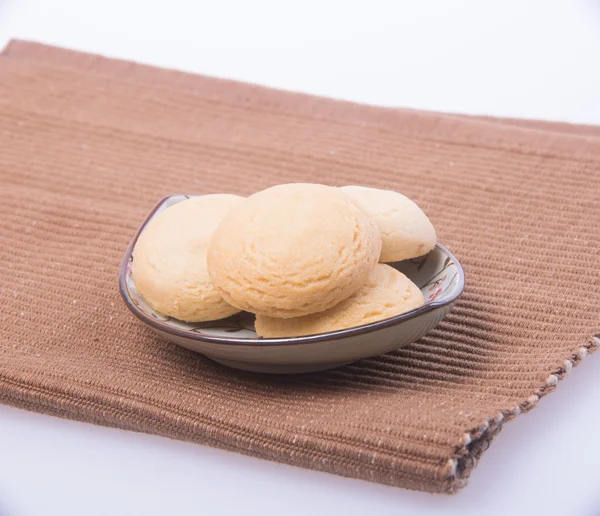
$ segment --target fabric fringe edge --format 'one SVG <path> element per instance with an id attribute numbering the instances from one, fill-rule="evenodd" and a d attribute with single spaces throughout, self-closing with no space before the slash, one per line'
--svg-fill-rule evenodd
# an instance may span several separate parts
<path id="1" fill-rule="evenodd" d="M 581 347 L 557 369 L 550 373 L 542 386 L 526 399 L 488 419 L 479 426 L 466 431 L 455 451 L 455 457 L 450 459 L 447 464 L 448 475 L 445 481 L 445 493 L 454 494 L 465 486 L 472 471 L 481 456 L 489 447 L 493 439 L 501 430 L 504 423 L 514 418 L 523 412 L 527 412 L 534 408 L 542 397 L 556 390 L 558 384 L 571 369 L 576 366 L 589 354 L 600 348 L 600 335 L 594 335 L 588 343 Z"/>

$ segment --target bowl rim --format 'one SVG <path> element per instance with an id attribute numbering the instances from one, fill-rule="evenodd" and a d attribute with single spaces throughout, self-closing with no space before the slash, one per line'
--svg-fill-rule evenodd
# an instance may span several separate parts
<path id="1" fill-rule="evenodd" d="M 465 276 L 463 268 L 455 256 L 443 245 L 436 243 L 436 247 L 451 258 L 457 268 L 457 278 L 458 282 L 456 290 L 450 297 L 441 301 L 436 300 L 427 302 L 422 306 L 387 319 L 355 327 L 329 332 L 297 337 L 265 338 L 247 338 L 216 336 L 194 333 L 187 330 L 175 328 L 148 316 L 135 305 L 129 295 L 126 283 L 128 262 L 129 263 L 136 243 L 140 235 L 159 208 L 171 198 L 181 196 L 192 197 L 186 194 L 173 194 L 164 197 L 158 202 L 146 217 L 129 244 L 120 265 L 119 272 L 119 288 L 121 296 L 129 310 L 139 319 L 156 330 L 187 339 L 215 344 L 259 347 L 274 346 L 285 346 L 314 343 L 341 339 L 364 334 L 397 325 L 405 321 L 454 303 L 464 290 L 465 282 Z"/>

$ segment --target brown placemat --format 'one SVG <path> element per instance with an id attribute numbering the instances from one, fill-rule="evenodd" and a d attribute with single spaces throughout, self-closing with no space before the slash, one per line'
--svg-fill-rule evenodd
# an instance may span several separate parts
<path id="1" fill-rule="evenodd" d="M 178 89 L 192 93 L 198 91 L 204 94 L 220 91 L 224 87 L 235 87 L 235 81 L 205 77 L 175 70 L 162 69 L 129 61 L 109 58 L 74 50 L 22 40 L 11 40 L 2 52 L 5 57 L 39 61 L 48 64 L 117 77 L 130 81 L 153 84 L 158 86 Z M 441 116 L 472 119 L 511 126 L 586 136 L 600 136 L 600 126 L 567 123 L 562 122 L 481 116 L 436 113 L 436 116 Z M 419 111 L 397 108 L 401 111 L 414 113 Z M 247 88 L 255 88 L 248 83 Z"/>
<path id="2" fill-rule="evenodd" d="M 0 58 L 0 260 L 0 399 L 6 403 L 60 416 L 199 442 L 296 465 L 409 488 L 451 492 L 463 486 L 478 457 L 507 419 L 533 407 L 582 356 L 600 345 L 598 252 L 600 247 L 600 139 L 579 130 L 521 128 L 516 125 L 410 111 L 368 107 L 158 69 L 97 58 L 87 58 L 103 66 L 74 66 L 67 56 L 55 61 L 23 57 Z M 423 206 L 436 226 L 441 241 L 453 250 L 466 268 L 467 289 L 441 327 L 408 348 L 328 372 L 292 377 L 277 377 L 233 371 L 162 341 L 130 316 L 119 299 L 116 278 L 118 264 L 130 237 L 158 197 L 175 192 L 202 193 L 220 191 L 247 194 L 273 184 L 294 181 L 317 181 L 335 185 L 358 182 L 401 190 Z M 167 82 L 173 75 L 180 85 Z"/>

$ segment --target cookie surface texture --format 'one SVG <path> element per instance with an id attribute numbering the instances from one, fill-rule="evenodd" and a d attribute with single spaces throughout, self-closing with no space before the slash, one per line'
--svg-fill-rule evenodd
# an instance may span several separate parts
<path id="1" fill-rule="evenodd" d="M 230 316 L 240 311 L 225 301 L 210 279 L 207 266 L 207 251 L 209 242 L 215 230 L 234 205 L 241 202 L 244 198 L 223 193 L 192 198 L 171 206 L 152 219 L 140 235 L 133 252 L 132 275 L 136 289 L 155 310 L 180 320 L 191 322 L 212 321 Z"/>
<path id="2" fill-rule="evenodd" d="M 323 333 L 354 327 L 389 318 L 420 306 L 424 304 L 424 297 L 418 287 L 402 273 L 385 264 L 378 264 L 369 277 L 367 283 L 352 296 L 330 309 L 324 312 L 291 319 L 281 319 L 257 315 L 255 325 L 258 335 L 268 338 L 285 337 L 293 337 Z"/>
<path id="3" fill-rule="evenodd" d="M 397 192 L 359 186 L 345 186 L 340 189 L 352 198 L 353 202 L 377 225 L 380 231 L 382 240 L 382 251 L 379 261 L 384 263 L 404 260 L 424 255 L 434 248 L 437 239 L 435 229 L 428 218 L 418 205 L 403 195 Z"/>
<path id="4" fill-rule="evenodd" d="M 211 278 L 226 300 L 234 306 L 254 313 L 282 318 L 297 317 L 326 310 L 349 297 L 363 285 L 377 262 L 381 249 L 381 238 L 376 227 L 340 189 L 316 184 L 286 184 L 269 188 L 251 196 L 233 208 L 216 231 L 209 247 L 208 262 Z"/>

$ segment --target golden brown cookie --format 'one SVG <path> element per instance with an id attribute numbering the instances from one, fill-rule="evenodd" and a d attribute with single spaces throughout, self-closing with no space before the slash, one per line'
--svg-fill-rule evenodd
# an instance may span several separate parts
<path id="1" fill-rule="evenodd" d="M 369 277 L 368 281 L 352 296 L 326 311 L 297 318 L 283 319 L 257 315 L 255 325 L 258 335 L 268 338 L 283 337 L 292 337 L 329 332 L 367 324 L 392 317 L 425 304 L 423 295 L 416 285 L 403 274 L 388 265 L 378 264 Z"/>
<path id="2" fill-rule="evenodd" d="M 156 216 L 144 229 L 137 242 L 133 252 L 132 274 L 136 289 L 154 309 L 164 314 L 184 321 L 193 322 L 216 320 L 235 314 L 240 311 L 227 303 L 211 283 L 207 267 L 206 255 L 209 241 L 214 231 L 231 208 L 242 201 L 242 197 L 224 194 L 216 194 L 191 198 L 170 207 Z"/>
<path id="3" fill-rule="evenodd" d="M 381 238 L 375 225 L 337 188 L 314 184 L 287 184 L 269 188 L 253 195 L 234 207 L 216 231 L 209 246 L 208 265 L 212 281 L 230 304 L 244 310 L 274 317 L 296 317 L 326 310 L 350 296 L 360 288 L 377 262 L 381 248 Z"/>
<path id="4" fill-rule="evenodd" d="M 380 231 L 382 239 L 382 249 L 379 262 L 395 262 L 424 255 L 434 248 L 436 243 L 436 233 L 433 226 L 423 211 L 412 201 L 403 195 L 397 192 L 358 186 L 346 186 L 341 188 L 370 219 L 375 222 Z"/>

